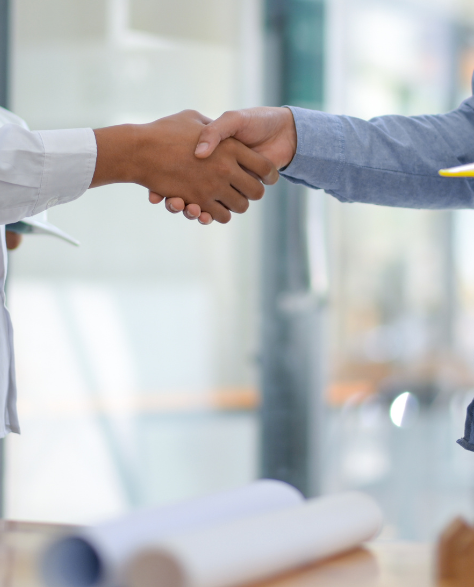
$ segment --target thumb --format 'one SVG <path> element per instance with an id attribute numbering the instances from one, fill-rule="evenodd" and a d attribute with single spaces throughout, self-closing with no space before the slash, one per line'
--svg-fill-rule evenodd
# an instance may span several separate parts
<path id="1" fill-rule="evenodd" d="M 238 112 L 226 112 L 219 118 L 205 126 L 201 132 L 195 151 L 195 156 L 199 158 L 205 158 L 209 157 L 220 143 L 222 141 L 235 135 L 240 129 Z"/>

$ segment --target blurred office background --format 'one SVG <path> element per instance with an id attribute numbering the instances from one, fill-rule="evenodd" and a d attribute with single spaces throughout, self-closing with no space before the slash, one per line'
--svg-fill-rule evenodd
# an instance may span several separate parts
<path id="1" fill-rule="evenodd" d="M 474 456 L 454 444 L 463 433 L 465 409 L 474 393 L 474 212 L 410 211 L 358 205 L 342 205 L 321 192 L 291 188 L 282 180 L 278 188 L 228 225 L 203 227 L 148 204 L 146 190 L 129 184 L 95 189 L 74 203 L 49 210 L 50 220 L 82 241 L 79 249 L 49 238 L 29 237 L 10 257 L 9 303 L 15 327 L 22 435 L 6 439 L 5 514 L 9 518 L 89 523 L 145 505 L 158 504 L 243 484 L 265 473 L 297 482 L 308 494 L 358 488 L 377 497 L 387 516 L 384 538 L 430 539 L 456 513 L 474 516 Z M 144 122 L 191 107 L 213 118 L 225 110 L 268 103 L 287 102 L 367 118 L 392 112 L 407 115 L 448 111 L 469 95 L 474 61 L 474 10 L 468 0 L 283 0 L 11 0 L 11 108 L 35 129 L 102 126 L 124 122 Z M 270 246 L 282 231 L 288 238 L 282 249 Z M 285 376 L 278 378 L 278 357 L 283 357 Z M 284 264 L 286 277 L 279 281 L 275 276 Z M 274 204 L 285 201 L 288 207 L 279 212 Z"/>

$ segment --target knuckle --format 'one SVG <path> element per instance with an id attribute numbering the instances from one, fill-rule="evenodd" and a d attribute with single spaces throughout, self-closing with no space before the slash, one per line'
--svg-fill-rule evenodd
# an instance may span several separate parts
<path id="1" fill-rule="evenodd" d="M 239 126 L 239 122 L 242 117 L 241 111 L 236 110 L 229 110 L 224 112 L 220 118 L 218 119 L 223 126 L 233 128 Z"/>
<path id="2" fill-rule="evenodd" d="M 222 118 L 234 118 L 237 114 L 238 116 L 238 111 L 234 110 L 228 110 L 223 113 Z"/>
<path id="3" fill-rule="evenodd" d="M 228 177 L 231 175 L 232 171 L 232 167 L 229 161 L 225 158 L 221 158 L 218 162 L 218 172 L 219 176 Z"/>

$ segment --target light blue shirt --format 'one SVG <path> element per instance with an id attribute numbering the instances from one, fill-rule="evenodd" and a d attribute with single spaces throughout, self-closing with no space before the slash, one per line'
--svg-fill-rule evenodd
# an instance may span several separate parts
<path id="1" fill-rule="evenodd" d="M 297 130 L 297 151 L 291 163 L 280 173 L 290 181 L 325 190 L 342 202 L 357 202 L 409 208 L 444 209 L 474 208 L 474 179 L 444 178 L 438 175 L 437 170 L 474 162 L 474 95 L 461 104 L 459 108 L 446 114 L 407 117 L 396 115 L 380 116 L 367 121 L 353 117 L 330 114 L 291 106 Z"/>
<path id="2" fill-rule="evenodd" d="M 461 104 L 459 108 L 446 114 L 408 117 L 393 115 L 383 116 L 367 121 L 356 118 L 291 107 L 297 130 L 297 151 L 290 165 L 280 173 L 289 180 L 314 188 L 321 188 L 342 202 L 357 202 L 409 208 L 442 209 L 474 208 L 474 179 L 440 177 L 437 170 L 474 162 L 474 95 Z M 468 406 L 464 437 L 457 441 L 463 448 L 474 452 L 474 401 Z"/>

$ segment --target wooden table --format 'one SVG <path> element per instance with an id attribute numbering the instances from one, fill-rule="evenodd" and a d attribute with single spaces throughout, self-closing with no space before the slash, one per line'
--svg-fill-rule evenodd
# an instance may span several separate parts
<path id="1" fill-rule="evenodd" d="M 394 542 L 377 542 L 345 555 L 260 584 L 259 587 L 432 587 L 436 584 L 432 581 L 432 548 L 425 544 Z M 41 524 L 22 522 L 0 521 L 0 587 L 40 587 L 41 583 L 37 570 L 38 558 L 44 548 L 50 541 L 71 529 L 70 527 L 50 524 Z"/>

